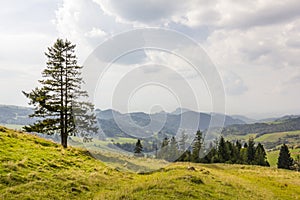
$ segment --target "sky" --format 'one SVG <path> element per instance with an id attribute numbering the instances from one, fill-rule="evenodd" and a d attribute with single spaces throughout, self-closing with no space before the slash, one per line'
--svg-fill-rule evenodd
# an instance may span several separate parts
<path id="1" fill-rule="evenodd" d="M 225 92 L 225 111 L 229 114 L 240 114 L 258 118 L 300 113 L 300 4 L 298 0 L 284 0 L 280 1 L 262 0 L 229 1 L 213 0 L 209 1 L 197 0 L 180 1 L 176 0 L 125 0 L 121 1 L 113 0 L 30 0 L 25 1 L 17 0 L 1 1 L 0 5 L 0 104 L 27 106 L 28 101 L 20 91 L 29 91 L 37 86 L 37 82 L 41 77 L 41 72 L 45 67 L 46 59 L 44 53 L 58 38 L 67 38 L 77 45 L 76 52 L 80 64 L 84 63 L 94 50 L 110 38 L 122 33 L 139 28 L 153 27 L 174 30 L 190 38 L 198 43 L 214 65 L 222 81 Z M 95 105 L 101 109 L 106 109 L 112 106 L 113 93 L 121 83 L 132 76 L 139 77 L 158 77 L 171 74 L 182 75 L 180 79 L 175 78 L 166 83 L 178 88 L 181 82 L 186 80 L 189 84 L 200 87 L 192 87 L 196 92 L 201 111 L 210 112 L 212 107 L 211 92 L 204 77 L 190 75 L 191 70 L 180 70 L 190 68 L 188 64 L 172 54 L 155 50 L 142 50 L 129 54 L 111 66 L 102 84 L 98 85 L 94 95 Z M 163 109 L 169 111 L 174 110 L 178 105 L 178 101 L 168 86 L 155 85 L 149 86 L 145 85 L 142 89 L 136 89 L 128 100 L 130 109 L 134 111 L 146 111 Z M 142 71 L 137 70 L 143 64 Z M 187 103 L 182 106 L 189 107 Z"/>

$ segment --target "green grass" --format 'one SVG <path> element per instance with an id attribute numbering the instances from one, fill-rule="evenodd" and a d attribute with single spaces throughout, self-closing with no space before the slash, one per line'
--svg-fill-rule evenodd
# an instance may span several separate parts
<path id="1" fill-rule="evenodd" d="M 252 134 L 242 135 L 230 135 L 226 136 L 226 140 L 232 141 L 233 140 L 248 141 L 248 140 L 250 137 L 255 138 L 257 134 L 255 133 L 250 133 Z"/>
<path id="2" fill-rule="evenodd" d="M 299 142 L 294 139 L 296 138 L 289 138 L 287 137 L 294 136 L 299 136 L 299 141 L 300 139 L 300 130 L 296 131 L 284 132 L 273 133 L 265 134 L 255 139 L 256 142 L 276 142 L 280 140 L 285 140 L 291 143 L 297 142 Z"/>
<path id="3" fill-rule="evenodd" d="M 114 138 L 109 138 L 106 140 L 113 141 L 115 143 L 122 143 L 120 144 L 125 143 L 135 143 L 138 141 L 136 139 L 132 138 L 118 137 Z"/>
<path id="4" fill-rule="evenodd" d="M 108 144 L 114 144 L 119 143 L 121 144 L 126 143 L 130 143 L 134 144 L 138 141 L 137 140 L 133 138 L 117 137 L 115 138 L 106 138 L 105 140 L 101 140 L 94 138 L 92 143 L 85 143 L 84 145 L 89 148 L 90 147 L 92 148 L 93 145 L 97 145 L 97 149 L 96 147 L 95 150 L 99 149 L 104 150 L 112 151 L 112 149 L 108 147 Z M 76 146 L 78 147 L 82 146 L 82 138 L 75 137 L 71 137 L 77 144 L 76 143 L 72 144 L 72 146 Z"/>
<path id="5" fill-rule="evenodd" d="M 292 171 L 254 166 L 215 164 L 174 163 L 167 166 L 159 160 L 121 156 L 113 153 L 97 152 L 98 156 L 107 156 L 108 161 L 113 163 L 114 159 L 130 162 L 139 167 L 166 166 L 162 169 L 152 172 L 140 174 L 130 172 L 126 166 L 109 165 L 110 167 L 90 156 L 89 152 L 83 149 L 70 147 L 66 149 L 55 143 L 27 134 L 0 127 L 0 199 L 116 199 L 231 199 L 300 199 L 300 173 Z M 189 165 L 195 167 L 195 171 L 188 170 Z"/>

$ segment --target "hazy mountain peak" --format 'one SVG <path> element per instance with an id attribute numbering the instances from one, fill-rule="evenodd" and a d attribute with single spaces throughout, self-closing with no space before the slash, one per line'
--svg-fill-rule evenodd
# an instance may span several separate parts
<path id="1" fill-rule="evenodd" d="M 192 110 L 185 108 L 181 108 L 180 107 L 176 108 L 173 112 L 170 113 L 172 114 L 179 115 L 180 114 L 184 114 L 182 113 L 190 111 Z"/>

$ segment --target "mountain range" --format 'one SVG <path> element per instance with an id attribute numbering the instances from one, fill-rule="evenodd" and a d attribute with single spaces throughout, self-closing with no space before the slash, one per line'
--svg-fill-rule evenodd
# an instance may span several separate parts
<path id="1" fill-rule="evenodd" d="M 178 112 L 168 113 L 163 111 L 158 113 L 149 114 L 142 112 L 127 113 L 123 114 L 117 111 L 111 109 L 102 111 L 98 109 L 96 111 L 98 121 L 102 130 L 105 134 L 105 135 L 110 137 L 117 136 L 123 136 L 127 134 L 132 135 L 136 137 L 145 137 L 150 134 L 153 134 L 159 132 L 166 134 L 174 135 L 179 130 L 195 131 L 199 129 L 204 130 L 209 128 L 209 126 L 214 127 L 219 127 L 223 125 L 224 120 L 224 126 L 236 124 L 245 124 L 245 122 L 239 119 L 232 118 L 231 116 L 214 113 L 207 113 L 197 112 L 189 110 L 184 109 L 183 112 Z"/>
<path id="2" fill-rule="evenodd" d="M 18 106 L 4 105 L 0 105 L 0 124 L 8 124 L 25 125 L 30 124 L 35 122 L 36 120 L 32 118 L 27 117 L 34 112 L 32 108 Z"/>
<path id="3" fill-rule="evenodd" d="M 231 134 L 242 135 L 250 133 L 258 133 L 262 134 L 274 131 L 300 130 L 300 115 L 290 115 L 277 118 L 273 118 L 262 120 L 251 119 L 241 115 L 226 115 L 215 113 L 209 113 L 197 112 L 182 108 L 179 108 L 170 113 L 162 111 L 157 113 L 148 114 L 143 112 L 122 113 L 112 109 L 104 110 L 96 109 L 95 111 L 100 128 L 100 132 L 105 134 L 108 137 L 137 137 L 142 138 L 147 137 L 150 135 L 156 135 L 159 139 L 167 135 L 174 135 L 179 131 L 194 132 L 199 129 L 203 131 L 209 128 L 218 128 L 224 124 L 223 133 L 224 135 Z M 27 117 L 34 112 L 32 108 L 16 106 L 0 105 L 0 124 L 8 124 L 25 125 L 33 123 L 37 120 L 36 119 Z"/>
<path id="4" fill-rule="evenodd" d="M 104 110 L 96 109 L 95 112 L 102 131 L 109 137 L 130 135 L 137 136 L 143 136 L 160 132 L 167 134 L 175 134 L 178 129 L 195 130 L 199 129 L 204 130 L 208 128 L 209 126 L 214 127 L 222 125 L 224 120 L 224 125 L 226 126 L 234 124 L 245 124 L 244 120 L 237 119 L 230 116 L 214 113 L 206 113 L 191 111 L 192 110 L 178 108 L 173 113 L 168 113 L 163 111 L 158 113 L 148 114 L 143 112 L 121 113 L 112 109 Z M 33 108 L 7 105 L 0 105 L 0 124 L 10 124 L 25 125 L 33 123 L 37 120 L 27 116 L 33 113 Z M 210 124 L 211 120 L 215 123 Z"/>

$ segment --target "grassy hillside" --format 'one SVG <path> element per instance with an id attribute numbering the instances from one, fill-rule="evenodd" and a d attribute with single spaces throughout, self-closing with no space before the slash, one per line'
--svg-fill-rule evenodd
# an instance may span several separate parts
<path id="1" fill-rule="evenodd" d="M 278 132 L 266 134 L 260 136 L 255 139 L 256 142 L 260 142 L 268 149 L 274 149 L 277 148 L 278 150 L 283 143 L 290 145 L 288 146 L 298 146 L 300 143 L 300 130 L 296 130 L 298 131 L 280 132 Z"/>
<path id="2" fill-rule="evenodd" d="M 296 118 L 289 117 L 291 118 L 283 118 L 279 120 L 272 122 L 264 123 L 244 124 L 238 124 L 230 125 L 226 127 L 222 130 L 222 134 L 225 136 L 230 135 L 246 135 L 251 133 L 255 133 L 259 135 L 263 135 L 268 133 L 281 132 L 293 131 L 300 130 L 300 117 Z"/>
<path id="3" fill-rule="evenodd" d="M 273 150 L 275 151 L 271 151 L 267 152 L 267 157 L 270 164 L 270 165 L 276 167 L 274 166 L 278 166 L 277 165 L 279 154 L 279 150 Z M 291 158 L 292 156 L 295 160 L 298 154 L 299 156 L 300 154 L 300 148 L 296 148 L 298 149 L 289 149 L 289 150 L 291 154 Z"/>
<path id="4" fill-rule="evenodd" d="M 0 127 L 0 199 L 247 199 L 251 198 L 258 199 L 300 199 L 300 174 L 296 172 L 271 168 L 237 165 L 214 164 L 206 165 L 202 164 L 180 163 L 172 164 L 158 171 L 145 174 L 136 174 L 114 167 L 109 167 L 91 157 L 87 151 L 77 148 L 64 149 L 54 143 L 35 137 Z M 196 171 L 188 170 L 188 166 L 194 166 Z M 153 160 L 152 162 L 161 162 Z"/>

